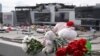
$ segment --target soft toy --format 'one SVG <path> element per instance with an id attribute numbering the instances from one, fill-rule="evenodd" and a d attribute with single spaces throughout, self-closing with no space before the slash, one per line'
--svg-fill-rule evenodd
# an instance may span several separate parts
<path id="1" fill-rule="evenodd" d="M 44 37 L 45 41 L 44 39 L 43 44 L 45 46 L 43 50 L 43 52 L 45 52 L 50 53 L 52 50 L 54 46 L 52 45 L 54 45 L 53 40 L 55 40 L 57 38 L 62 38 L 66 39 L 66 42 L 68 40 L 69 41 L 73 40 L 75 37 L 76 39 L 77 33 L 74 29 L 76 29 L 72 26 L 74 25 L 73 21 L 68 21 L 70 22 L 64 23 L 64 22 L 56 24 L 56 26 L 52 29 L 54 30 L 46 32 L 45 36 Z M 56 34 L 57 34 L 57 35 L 56 36 Z"/>
<path id="2" fill-rule="evenodd" d="M 42 43 L 45 47 L 43 48 L 42 52 L 47 53 L 51 53 L 53 50 L 53 45 L 54 47 L 53 41 L 56 37 L 56 36 L 53 31 L 49 30 L 51 31 L 48 31 L 45 33 L 44 40 Z"/>
<path id="3" fill-rule="evenodd" d="M 53 42 L 51 40 L 45 39 L 43 45 L 45 46 L 42 50 L 43 53 L 51 53 L 53 49 Z"/>
<path id="4" fill-rule="evenodd" d="M 77 32 L 71 28 L 65 28 L 61 30 L 58 32 L 58 34 L 59 38 L 63 38 L 69 41 L 70 41 L 76 38 L 77 36 Z"/>
<path id="5" fill-rule="evenodd" d="M 73 26 L 75 25 L 73 21 L 70 21 L 66 22 L 60 22 L 56 24 L 52 30 L 54 30 L 52 31 L 56 33 L 64 28 L 67 28 L 65 27 L 75 29 Z"/>
<path id="6" fill-rule="evenodd" d="M 44 41 L 41 43 L 45 46 L 42 51 L 42 52 L 46 53 L 44 52 L 49 53 L 53 51 L 53 49 L 54 45 L 53 40 L 58 39 L 56 38 L 62 39 L 62 38 L 67 40 L 65 41 L 70 41 L 76 38 L 77 34 L 77 32 L 71 28 L 65 28 L 63 29 L 58 32 L 58 36 L 56 36 L 56 34 L 52 31 L 50 31 L 46 32 L 45 36 L 44 37 Z"/>
<path id="7" fill-rule="evenodd" d="M 60 22 L 58 23 L 54 26 L 52 30 L 53 30 L 53 32 L 57 33 L 58 31 L 64 28 L 66 28 L 66 22 Z"/>
<path id="8" fill-rule="evenodd" d="M 77 36 L 77 32 L 75 31 L 74 22 L 73 21 L 69 21 L 67 22 L 63 23 L 65 22 L 61 23 L 57 23 L 55 27 L 53 29 L 54 32 L 57 33 L 58 37 L 61 38 L 65 38 L 67 40 L 71 40 L 73 39 Z"/>

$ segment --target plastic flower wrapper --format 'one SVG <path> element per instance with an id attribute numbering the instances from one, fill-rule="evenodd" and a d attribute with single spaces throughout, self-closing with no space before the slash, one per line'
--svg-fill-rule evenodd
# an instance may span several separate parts
<path id="1" fill-rule="evenodd" d="M 91 47 L 92 43 L 91 45 L 90 41 L 87 41 L 86 46 L 88 50 L 88 52 L 91 52 L 92 46 Z"/>
<path id="2" fill-rule="evenodd" d="M 54 51 L 57 51 L 57 48 L 61 47 L 65 45 L 67 44 L 65 43 L 69 43 L 63 38 L 57 38 L 53 41 L 54 45 Z"/>

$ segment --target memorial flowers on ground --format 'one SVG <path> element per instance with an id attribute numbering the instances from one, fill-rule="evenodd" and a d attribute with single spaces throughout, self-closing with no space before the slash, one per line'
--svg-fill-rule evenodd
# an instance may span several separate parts
<path id="1" fill-rule="evenodd" d="M 86 39 L 81 38 L 76 40 L 77 34 L 77 33 L 73 27 L 72 28 L 73 22 L 69 22 L 69 23 L 66 28 L 60 29 L 62 30 L 57 31 L 57 36 L 56 33 L 53 33 L 55 32 L 51 30 L 45 33 L 45 34 L 39 41 L 39 39 L 35 37 L 31 37 L 29 36 L 25 37 L 26 41 L 24 41 L 27 47 L 26 50 L 27 53 L 30 54 L 34 55 L 39 53 L 40 52 L 47 54 L 51 55 L 49 54 L 53 53 L 57 55 L 55 56 L 69 56 L 67 55 L 76 56 L 85 56 L 85 54 L 87 54 L 91 48 L 90 49 L 91 46 L 89 42 L 90 41 L 86 41 L 88 40 Z M 56 28 L 54 29 L 56 29 L 60 28 L 58 27 Z M 28 41 L 27 39 L 28 37 Z"/>
<path id="2" fill-rule="evenodd" d="M 59 47 L 56 52 L 56 56 L 65 56 L 69 55 L 74 56 L 84 56 L 88 53 L 88 49 L 86 45 L 87 44 L 87 40 L 82 38 L 83 39 L 74 40 L 68 44 L 62 47 Z"/>

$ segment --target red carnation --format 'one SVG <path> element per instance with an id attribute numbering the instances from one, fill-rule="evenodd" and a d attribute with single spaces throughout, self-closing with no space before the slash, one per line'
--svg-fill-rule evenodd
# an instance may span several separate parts
<path id="1" fill-rule="evenodd" d="M 79 39 L 79 41 L 80 45 L 85 46 L 87 41 L 86 39 Z"/>

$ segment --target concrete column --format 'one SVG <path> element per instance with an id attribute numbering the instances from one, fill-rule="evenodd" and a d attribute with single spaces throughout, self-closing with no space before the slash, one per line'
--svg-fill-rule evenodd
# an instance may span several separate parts
<path id="1" fill-rule="evenodd" d="M 69 11 L 69 20 L 75 20 L 75 11 Z"/>
<path id="2" fill-rule="evenodd" d="M 81 25 L 81 20 L 77 20 L 76 18 L 75 23 L 75 25 Z"/>
<path id="3" fill-rule="evenodd" d="M 77 25 L 81 25 L 81 20 L 79 20 L 75 19 L 75 10 L 71 10 L 73 11 L 69 11 L 69 20 L 72 21 Z"/>
<path id="4" fill-rule="evenodd" d="M 35 17 L 34 13 L 36 13 L 34 11 L 30 11 L 31 19 L 33 24 L 35 21 Z"/>
<path id="5" fill-rule="evenodd" d="M 13 11 L 13 25 L 16 26 L 17 24 L 17 20 L 16 11 Z"/>
<path id="6" fill-rule="evenodd" d="M 55 6 L 51 5 L 50 4 L 50 8 L 51 16 L 51 22 L 54 23 L 55 21 Z"/>

